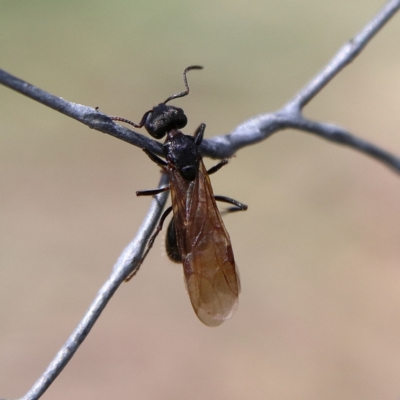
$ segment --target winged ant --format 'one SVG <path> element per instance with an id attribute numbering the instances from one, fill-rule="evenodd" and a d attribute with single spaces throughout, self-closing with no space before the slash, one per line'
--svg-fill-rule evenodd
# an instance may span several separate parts
<path id="1" fill-rule="evenodd" d="M 222 220 L 216 201 L 232 204 L 228 211 L 240 211 L 248 209 L 246 205 L 228 197 L 214 195 L 209 176 L 228 163 L 226 158 L 207 171 L 205 167 L 199 149 L 204 136 L 205 124 L 201 124 L 192 137 L 179 131 L 187 125 L 187 117 L 182 109 L 166 104 L 171 100 L 189 95 L 189 87 L 187 81 L 187 71 L 204 68 L 196 65 L 185 68 L 183 78 L 186 90 L 171 96 L 145 113 L 138 124 L 121 117 L 110 117 L 115 121 L 125 122 L 137 128 L 144 127 L 151 136 L 157 139 L 167 136 L 163 146 L 164 160 L 149 150 L 143 149 L 147 156 L 169 176 L 169 185 L 162 188 L 136 192 L 137 196 L 152 196 L 168 190 L 171 192 L 172 206 L 166 209 L 160 219 L 159 223 L 149 241 L 145 252 L 139 265 L 126 281 L 132 278 L 152 247 L 157 236 L 162 229 L 166 217 L 173 211 L 173 216 L 166 232 L 166 249 L 168 257 L 174 262 L 182 263 L 186 285 L 193 308 L 199 319 L 208 326 L 217 326 L 231 317 L 237 308 L 240 289 L 240 281 L 233 254 L 230 238 Z"/>

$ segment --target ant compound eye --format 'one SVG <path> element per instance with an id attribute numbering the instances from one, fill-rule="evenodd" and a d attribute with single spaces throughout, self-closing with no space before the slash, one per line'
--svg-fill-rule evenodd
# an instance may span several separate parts
<path id="1" fill-rule="evenodd" d="M 162 124 L 160 124 L 159 117 L 156 116 L 158 115 L 153 115 L 153 112 L 149 112 L 146 119 L 145 124 L 145 128 L 149 134 L 153 137 L 157 139 L 161 139 L 162 137 L 166 135 L 167 132 Z"/>
<path id="2" fill-rule="evenodd" d="M 184 128 L 187 124 L 188 121 L 187 118 L 182 109 L 178 108 L 177 107 L 174 111 L 174 128 L 176 129 L 180 129 Z"/>
<path id="3" fill-rule="evenodd" d="M 145 127 L 148 133 L 154 138 L 159 139 L 165 136 L 170 130 L 175 129 L 180 129 L 186 126 L 187 122 L 187 118 L 182 109 L 175 107 L 166 105 L 162 103 L 153 108 L 153 109 L 148 115 L 145 123 Z"/>

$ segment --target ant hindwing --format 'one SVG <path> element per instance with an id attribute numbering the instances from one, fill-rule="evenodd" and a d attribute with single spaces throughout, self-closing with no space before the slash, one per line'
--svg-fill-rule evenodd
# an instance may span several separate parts
<path id="1" fill-rule="evenodd" d="M 160 139 L 167 136 L 163 146 L 164 160 L 149 150 L 143 149 L 149 158 L 163 169 L 169 175 L 169 186 L 153 190 L 138 191 L 137 196 L 154 195 L 170 189 L 172 206 L 165 210 L 155 231 L 149 241 L 145 252 L 137 268 L 126 278 L 126 282 L 133 277 L 150 250 L 168 215 L 173 211 L 173 216 L 166 232 L 166 253 L 173 262 L 182 263 L 186 285 L 193 308 L 199 319 L 208 326 L 217 326 L 231 317 L 237 308 L 240 289 L 239 275 L 236 266 L 229 235 L 223 223 L 216 201 L 232 204 L 228 211 L 239 211 L 248 209 L 246 205 L 226 196 L 214 196 L 209 176 L 228 163 L 227 158 L 206 171 L 199 149 L 205 130 L 205 124 L 201 124 L 193 136 L 183 134 L 180 130 L 186 126 L 187 118 L 182 109 L 165 104 L 169 101 L 190 94 L 186 74 L 190 70 L 203 68 L 199 66 L 189 66 L 184 70 L 183 77 L 186 90 L 173 95 L 144 114 L 139 124 L 120 117 L 110 117 L 114 120 L 128 123 L 138 128 L 144 127 L 153 138 Z"/>

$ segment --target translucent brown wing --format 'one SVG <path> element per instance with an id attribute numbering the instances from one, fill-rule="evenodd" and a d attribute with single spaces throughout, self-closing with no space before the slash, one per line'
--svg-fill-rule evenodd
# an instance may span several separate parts
<path id="1" fill-rule="evenodd" d="M 170 182 L 172 202 L 178 247 L 181 255 L 186 285 L 192 305 L 199 319 L 208 326 L 218 326 L 225 320 L 230 318 L 237 308 L 240 289 L 240 283 L 229 236 L 224 225 L 215 201 L 209 177 L 202 161 L 200 161 L 198 175 L 194 181 L 187 181 L 175 170 L 170 170 Z"/>

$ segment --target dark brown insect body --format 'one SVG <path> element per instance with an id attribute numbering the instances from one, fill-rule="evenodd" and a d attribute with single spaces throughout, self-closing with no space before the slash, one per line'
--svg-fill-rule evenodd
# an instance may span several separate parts
<path id="1" fill-rule="evenodd" d="M 232 316 L 238 305 L 238 296 L 241 289 L 229 235 L 225 228 L 220 213 L 216 204 L 216 200 L 233 204 L 229 211 L 247 210 L 247 206 L 232 199 L 222 196 L 214 196 L 209 176 L 227 164 L 227 160 L 223 160 L 207 172 L 198 149 L 203 139 L 205 125 L 201 124 L 193 136 L 185 135 L 179 130 L 186 125 L 187 119 L 182 109 L 165 105 L 169 100 L 187 95 L 189 91 L 186 78 L 187 71 L 191 69 L 199 69 L 203 67 L 193 66 L 184 70 L 184 79 L 186 91 L 172 96 L 145 114 L 138 125 L 117 116 L 112 119 L 130 123 L 137 127 L 145 126 L 146 130 L 155 138 L 167 136 L 163 146 L 165 161 L 146 149 L 144 150 L 151 160 L 159 165 L 169 176 L 169 186 L 165 188 L 137 192 L 137 195 L 153 195 L 169 189 L 171 191 L 172 205 L 164 212 L 156 229 L 148 244 L 143 260 L 152 246 L 156 237 L 162 228 L 164 220 L 172 209 L 173 215 L 166 236 L 166 247 L 169 258 L 175 262 L 182 262 L 186 285 L 192 305 L 199 319 L 208 326 L 216 326 Z"/>

